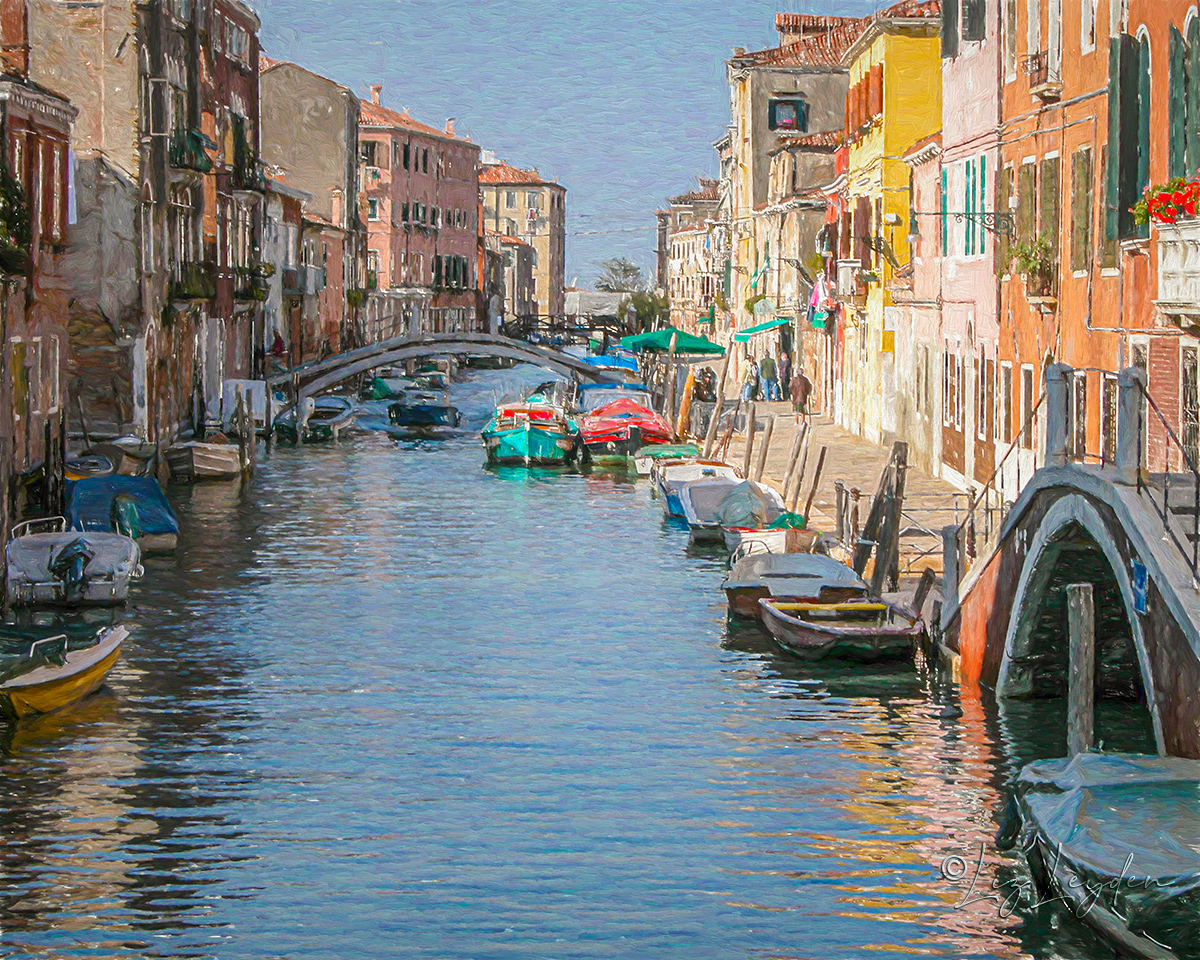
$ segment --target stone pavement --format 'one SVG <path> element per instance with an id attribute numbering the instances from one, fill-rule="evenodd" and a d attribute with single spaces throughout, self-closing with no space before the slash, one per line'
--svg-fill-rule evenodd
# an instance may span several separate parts
<path id="1" fill-rule="evenodd" d="M 856 486 L 861 491 L 860 518 L 865 523 L 870 504 L 891 451 L 845 431 L 825 417 L 812 417 L 807 468 L 797 510 L 803 512 L 821 445 L 827 448 L 825 463 L 814 499 L 809 528 L 831 533 L 835 530 L 836 502 L 835 481 L 842 480 L 847 491 Z M 966 496 L 954 486 L 910 464 L 906 473 L 905 513 L 909 535 L 903 538 L 902 552 L 915 562 L 917 554 L 929 554 L 922 562 L 911 564 L 916 571 L 929 564 L 941 571 L 941 541 L 916 529 L 921 528 L 936 534 L 944 525 L 956 522 L 964 516 Z M 788 402 L 756 404 L 758 427 L 750 469 L 757 460 L 766 420 L 772 416 L 777 417 L 763 477 L 764 481 L 781 491 L 792 441 L 800 421 Z M 731 443 L 725 460 L 740 467 L 744 454 L 744 438 L 738 434 Z"/>

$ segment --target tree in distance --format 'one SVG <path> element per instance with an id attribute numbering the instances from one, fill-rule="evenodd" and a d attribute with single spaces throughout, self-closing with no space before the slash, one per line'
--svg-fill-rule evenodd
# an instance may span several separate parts
<path id="1" fill-rule="evenodd" d="M 636 293 L 646 290 L 646 282 L 641 268 L 627 259 L 620 257 L 608 259 L 602 263 L 603 272 L 594 283 L 598 291 L 613 293 Z"/>

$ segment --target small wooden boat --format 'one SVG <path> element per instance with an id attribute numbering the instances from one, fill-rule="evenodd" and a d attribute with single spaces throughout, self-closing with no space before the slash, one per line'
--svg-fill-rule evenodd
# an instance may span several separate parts
<path id="1" fill-rule="evenodd" d="M 685 516 L 680 494 L 682 487 L 689 482 L 704 479 L 725 479 L 736 483 L 742 479 L 740 471 L 729 465 L 719 461 L 697 460 L 658 461 L 652 469 L 650 476 L 656 494 L 662 501 L 667 516 L 678 517 Z"/>
<path id="2" fill-rule="evenodd" d="M 235 444 L 200 441 L 188 441 L 172 445 L 166 452 L 166 461 L 170 470 L 172 482 L 189 483 L 207 480 L 231 480 L 241 476 L 248 466 L 243 462 L 240 447 Z"/>
<path id="3" fill-rule="evenodd" d="M 577 453 L 578 437 L 575 427 L 566 417 L 561 408 L 545 403 L 527 402 L 503 405 L 497 408 L 481 434 L 489 464 L 532 465 L 562 465 L 574 460 Z"/>
<path id="4" fill-rule="evenodd" d="M 1038 761 L 1026 765 L 1018 776 L 1014 801 L 1016 816 L 1001 832 L 1001 847 L 1010 847 L 1019 839 L 1044 902 L 1059 902 L 1115 944 L 1121 954 L 1158 958 L 1197 957 L 1200 940 L 1200 760 L 1149 755 L 1087 752 L 1070 758 Z"/>
<path id="5" fill-rule="evenodd" d="M 294 409 L 281 415 L 275 421 L 276 436 L 283 442 L 298 443 L 300 436 L 297 421 L 303 422 L 303 443 L 318 443 L 337 439 L 341 431 L 353 422 L 355 414 L 354 404 L 349 398 L 338 396 L 323 396 L 314 400 L 310 399 L 305 402 L 298 418 Z"/>
<path id="6" fill-rule="evenodd" d="M 131 580 L 142 577 L 141 551 L 133 539 L 117 532 L 68 530 L 66 517 L 52 517 L 20 523 L 13 529 L 12 538 L 6 546 L 7 588 L 9 602 L 15 606 L 83 606 L 120 604 L 127 600 Z"/>
<path id="7" fill-rule="evenodd" d="M 82 479 L 68 484 L 66 516 L 71 529 L 79 531 L 104 531 L 123 534 L 135 540 L 143 553 L 161 551 L 169 552 L 175 550 L 179 529 L 178 521 L 159 484 L 150 477 L 113 476 Z"/>
<path id="8" fill-rule="evenodd" d="M 147 442 L 136 436 L 124 436 L 109 442 L 94 444 L 83 452 L 84 457 L 93 456 L 105 458 L 113 464 L 113 473 L 130 476 L 143 476 L 149 474 L 155 462 L 158 451 L 156 445 Z"/>
<path id="9" fill-rule="evenodd" d="M 64 476 L 66 480 L 78 480 L 86 478 L 110 476 L 117 472 L 116 466 L 110 458 L 95 453 L 67 458 L 64 468 Z"/>
<path id="10" fill-rule="evenodd" d="M 59 634 L 33 639 L 28 635 L 6 631 L 0 639 L 0 712 L 12 720 L 56 711 L 82 700 L 100 687 L 119 657 L 120 647 L 127 634 L 125 626 L 113 626 L 82 638 Z"/>
<path id="11" fill-rule="evenodd" d="M 758 600 L 782 595 L 817 602 L 832 603 L 865 598 L 869 587 L 850 567 L 826 556 L 808 553 L 771 552 L 755 544 L 749 544 L 733 555 L 730 571 L 722 585 L 731 611 L 743 617 L 759 619 L 761 610 Z"/>
<path id="12" fill-rule="evenodd" d="M 699 447 L 692 443 L 654 443 L 642 447 L 636 450 L 633 455 L 636 470 L 639 476 L 649 476 L 655 464 L 661 461 L 691 460 L 699 458 L 701 452 Z"/>
<path id="13" fill-rule="evenodd" d="M 880 599 L 867 599 L 833 603 L 815 602 L 808 598 L 771 597 L 759 599 L 760 616 L 766 629 L 782 648 L 795 655 L 809 659 L 837 658 L 865 662 L 909 658 L 925 631 L 920 619 L 896 605 Z"/>
<path id="14" fill-rule="evenodd" d="M 594 463 L 626 463 L 635 452 L 646 444 L 668 443 L 674 439 L 674 432 L 666 420 L 651 409 L 630 398 L 620 398 L 595 409 L 579 419 L 579 430 L 587 458 Z"/>

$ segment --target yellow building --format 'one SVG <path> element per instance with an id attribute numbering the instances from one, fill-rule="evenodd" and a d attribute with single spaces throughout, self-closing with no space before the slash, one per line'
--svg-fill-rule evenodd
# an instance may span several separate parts
<path id="1" fill-rule="evenodd" d="M 837 291 L 844 305 L 844 329 L 835 415 L 842 425 L 878 443 L 895 435 L 896 392 L 895 341 L 907 332 L 896 327 L 899 314 L 889 288 L 903 275 L 910 259 L 910 166 L 903 160 L 913 145 L 940 130 L 942 119 L 940 33 L 941 3 L 909 1 L 890 8 L 871 22 L 843 56 L 850 83 L 846 101 L 846 132 L 849 145 L 837 254 Z"/>

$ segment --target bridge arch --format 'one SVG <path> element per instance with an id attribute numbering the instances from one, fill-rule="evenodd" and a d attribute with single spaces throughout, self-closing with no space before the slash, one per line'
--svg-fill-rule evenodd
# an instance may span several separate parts
<path id="1" fill-rule="evenodd" d="M 344 381 L 374 368 L 402 362 L 406 360 L 460 354 L 489 355 L 537 365 L 564 377 L 595 381 L 607 380 L 606 371 L 555 350 L 495 335 L 465 333 L 461 334 L 438 334 L 417 338 L 395 338 L 343 353 L 270 378 L 271 385 L 285 385 L 297 378 L 300 382 L 296 403 L 329 389 Z"/>
<path id="2" fill-rule="evenodd" d="M 1005 637 L 1003 656 L 995 689 L 999 698 L 1031 695 L 1035 679 L 1030 662 L 1034 656 L 1035 630 L 1052 582 L 1064 552 L 1082 536 L 1100 556 L 1115 580 L 1136 660 L 1136 668 L 1158 751 L 1165 753 L 1164 730 L 1150 657 L 1148 653 L 1141 618 L 1135 614 L 1133 586 L 1126 564 L 1101 513 L 1085 495 L 1071 492 L 1057 499 L 1034 530 L 1021 533 L 1027 540 L 1024 562 L 1018 580 Z M 1099 672 L 1101 637 L 1097 632 L 1097 668 Z"/>

